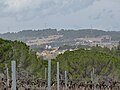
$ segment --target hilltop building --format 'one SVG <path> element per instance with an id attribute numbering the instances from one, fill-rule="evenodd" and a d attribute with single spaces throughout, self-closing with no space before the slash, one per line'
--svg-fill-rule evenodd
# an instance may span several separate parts
<path id="1" fill-rule="evenodd" d="M 111 49 L 113 47 L 117 45 L 114 43 L 112 43 L 111 36 L 107 35 L 103 35 L 105 36 L 94 37 L 90 37 L 80 38 L 75 39 L 77 45 L 78 44 L 82 45 L 95 46 L 97 45 L 103 47 L 107 47 Z"/>
<path id="2" fill-rule="evenodd" d="M 91 37 L 79 38 L 75 39 L 79 41 L 80 41 L 80 42 L 85 44 L 86 43 L 98 43 L 111 42 L 111 36 L 105 35 L 106 36 L 96 37 Z"/>

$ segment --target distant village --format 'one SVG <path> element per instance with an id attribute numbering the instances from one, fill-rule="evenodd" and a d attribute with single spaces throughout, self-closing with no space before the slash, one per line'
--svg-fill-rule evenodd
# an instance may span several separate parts
<path id="1" fill-rule="evenodd" d="M 98 46 L 102 47 L 106 47 L 112 49 L 110 48 L 115 47 L 119 44 L 118 43 L 117 41 L 113 41 L 111 40 L 111 36 L 105 35 L 103 36 L 101 36 L 93 38 L 88 37 L 82 38 L 77 38 L 76 40 L 77 44 L 83 45 L 94 46 L 98 45 Z"/>
<path id="2" fill-rule="evenodd" d="M 49 43 L 55 43 L 57 40 L 58 39 L 62 37 L 62 35 L 52 35 L 54 36 L 49 36 L 45 38 L 40 38 L 40 39 L 38 38 L 34 40 L 31 40 L 27 41 L 27 45 L 31 46 L 32 45 L 44 45 L 44 50 L 41 52 L 37 52 L 37 54 L 36 52 L 37 56 L 47 58 L 55 58 L 58 54 L 62 54 L 63 53 L 67 50 L 68 50 L 72 51 L 77 49 L 78 48 L 71 49 L 73 48 L 68 49 L 60 50 L 59 49 L 60 46 L 53 46 Z M 112 47 L 116 47 L 118 45 L 118 41 L 112 41 L 111 36 L 107 35 L 103 35 L 105 36 L 93 37 L 87 37 L 87 36 L 84 38 L 77 38 L 73 40 L 75 42 L 70 44 L 73 45 L 78 46 L 76 45 L 90 46 L 90 47 L 98 45 L 98 46 L 102 47 L 106 47 L 112 49 Z M 62 45 L 66 45 L 68 44 L 64 44 Z M 88 49 L 90 49 L 89 47 Z"/>

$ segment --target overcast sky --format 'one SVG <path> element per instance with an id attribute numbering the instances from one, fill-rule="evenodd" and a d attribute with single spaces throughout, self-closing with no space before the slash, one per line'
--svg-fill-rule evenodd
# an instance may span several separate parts
<path id="1" fill-rule="evenodd" d="M 16 32 L 21 30 L 32 29 L 54 28 L 61 29 L 63 28 L 68 29 L 72 29 L 91 28 L 96 28 L 106 30 L 113 30 L 120 31 L 120 0 L 0 0 L 0 33 L 9 32 Z"/>

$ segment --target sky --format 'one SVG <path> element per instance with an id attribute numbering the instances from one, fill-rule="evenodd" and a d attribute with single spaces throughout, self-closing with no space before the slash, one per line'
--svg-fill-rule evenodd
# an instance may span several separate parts
<path id="1" fill-rule="evenodd" d="M 74 30 L 86 28 L 100 29 L 110 31 L 120 31 L 120 0 L 0 0 L 0 33 L 11 32 L 17 32 L 23 30 L 33 29 L 33 30 L 49 28 L 55 28 L 59 30 L 62 29 L 76 29 Z"/>

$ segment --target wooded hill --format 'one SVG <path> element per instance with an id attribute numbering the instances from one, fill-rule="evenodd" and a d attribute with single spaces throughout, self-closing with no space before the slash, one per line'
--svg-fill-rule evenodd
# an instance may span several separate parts
<path id="1" fill-rule="evenodd" d="M 70 80 L 79 80 L 83 81 L 87 80 L 91 80 L 91 75 L 93 72 L 93 68 L 94 70 L 94 76 L 96 80 L 96 81 L 100 79 L 103 80 L 103 79 L 105 80 L 109 80 L 113 79 L 116 80 L 120 80 L 120 46 L 116 47 L 118 48 L 112 48 L 114 49 L 110 50 L 107 48 L 96 47 L 92 47 L 91 50 L 87 49 L 81 49 L 83 48 L 73 51 L 67 51 L 63 54 L 58 55 L 53 61 L 53 70 L 55 67 L 55 62 L 60 62 L 60 71 L 61 75 L 65 76 L 64 75 L 64 74 L 65 69 L 68 73 L 68 76 Z M 55 75 L 55 72 L 54 73 Z"/>
<path id="2" fill-rule="evenodd" d="M 64 79 L 64 73 L 65 69 L 67 71 L 68 79 L 74 80 L 78 79 L 77 80 L 85 81 L 83 80 L 90 80 L 91 78 L 91 73 L 93 70 L 94 67 L 94 73 L 96 80 L 97 78 L 96 82 L 99 79 L 104 79 L 106 80 L 111 79 L 120 80 L 120 42 L 118 46 L 118 47 L 111 50 L 107 48 L 102 48 L 97 46 L 90 49 L 87 49 L 81 48 L 77 50 L 73 51 L 67 51 L 63 54 L 58 55 L 55 59 L 52 60 L 52 79 L 56 79 L 55 74 L 56 76 L 56 62 L 60 62 L 60 77 L 63 77 Z M 28 47 L 25 43 L 18 41 L 13 41 L 0 39 L 0 73 L 4 73 L 5 75 L 5 64 L 7 64 L 9 68 L 9 72 L 11 72 L 11 62 L 12 60 L 16 60 L 17 62 L 17 72 L 21 72 L 23 71 L 28 72 L 29 75 L 33 75 L 37 78 L 45 79 L 45 68 L 47 68 L 47 60 L 43 60 L 42 58 L 38 58 L 35 54 L 35 52 Z"/>
<path id="3" fill-rule="evenodd" d="M 52 35 L 62 35 L 64 36 L 60 39 L 71 39 L 71 40 L 76 38 L 87 37 L 85 36 L 91 37 L 95 37 L 103 35 L 110 35 L 112 38 L 112 40 L 116 40 L 119 41 L 120 39 L 120 31 L 106 31 L 94 29 L 88 29 L 72 30 L 66 30 L 62 29 L 59 31 L 56 30 L 58 29 L 45 29 L 43 30 L 24 30 L 16 33 L 12 33 L 8 32 L 9 33 L 0 34 L 0 37 L 5 39 L 14 40 L 20 40 L 25 41 L 29 39 L 33 39 L 37 37 L 38 38 L 46 37 Z"/>
<path id="4" fill-rule="evenodd" d="M 31 76 L 33 72 L 34 73 L 36 69 L 35 70 L 35 66 L 39 65 L 38 64 L 40 65 L 39 68 L 41 66 L 42 62 L 41 64 L 42 60 L 40 62 L 40 58 L 37 58 L 36 53 L 36 52 L 30 49 L 29 46 L 28 47 L 25 43 L 18 41 L 13 41 L 0 39 L 0 74 L 2 74 L 6 75 L 6 73 L 5 69 L 6 69 L 5 65 L 6 63 L 9 69 L 9 74 L 11 71 L 11 61 L 14 60 L 17 62 L 17 72 L 23 72 L 27 73 L 28 71 L 28 75 L 30 74 Z"/>

